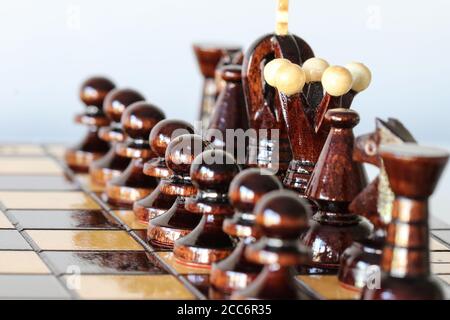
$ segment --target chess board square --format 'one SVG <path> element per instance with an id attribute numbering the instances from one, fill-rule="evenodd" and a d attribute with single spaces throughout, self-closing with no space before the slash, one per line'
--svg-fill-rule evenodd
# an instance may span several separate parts
<path id="1" fill-rule="evenodd" d="M 431 265 L 431 269 L 433 274 L 450 274 L 450 263 L 432 263 Z"/>
<path id="2" fill-rule="evenodd" d="M 449 247 L 448 247 L 440 241 L 433 238 L 431 238 L 430 241 L 430 250 L 435 251 L 449 251 L 450 249 Z"/>
<path id="3" fill-rule="evenodd" d="M 208 297 L 210 287 L 209 274 L 188 274 L 181 276 L 186 280 L 202 293 L 205 297 Z"/>
<path id="4" fill-rule="evenodd" d="M 17 230 L 0 230 L 0 250 L 32 250 L 31 246 L 28 243 Z"/>
<path id="5" fill-rule="evenodd" d="M 81 183 L 81 185 L 88 189 L 89 191 L 94 192 L 98 192 L 102 193 L 105 189 L 105 187 L 101 185 L 95 183 L 91 181 L 89 174 L 77 174 L 76 176 L 77 180 Z"/>
<path id="6" fill-rule="evenodd" d="M 99 251 L 103 250 L 110 251 L 139 251 L 143 250 L 142 246 L 137 243 L 127 232 L 116 230 L 81 230 L 77 231 L 71 230 L 29 230 L 25 231 L 41 250 L 64 251 Z"/>
<path id="7" fill-rule="evenodd" d="M 442 280 L 449 285 L 450 285 L 450 275 L 439 275 L 438 277 Z"/>
<path id="8" fill-rule="evenodd" d="M 0 157 L 0 174 L 7 175 L 23 174 L 34 175 L 59 175 L 63 174 L 63 170 L 53 159 L 45 157 Z"/>
<path id="9" fill-rule="evenodd" d="M 82 210 L 95 209 L 100 209 L 100 207 L 93 199 L 82 192 L 69 191 L 67 192 L 50 192 L 38 191 L 34 192 L 4 191 L 0 191 L 0 200 L 7 209 L 62 209 L 73 210 L 78 209 Z"/>
<path id="10" fill-rule="evenodd" d="M 23 190 L 21 191 L 30 190 L 58 190 L 62 191 L 67 190 L 78 190 L 79 188 L 76 184 L 70 181 L 65 177 L 61 175 L 48 176 L 40 175 L 5 175 L 0 177 L 0 190 Z"/>
<path id="11" fill-rule="evenodd" d="M 179 274 L 207 274 L 211 273 L 209 268 L 204 268 L 198 267 L 200 268 L 193 267 L 180 263 L 174 256 L 172 252 L 167 251 L 157 251 L 159 252 L 155 252 L 163 261 Z"/>
<path id="12" fill-rule="evenodd" d="M 0 145 L 0 156 L 38 156 L 45 155 L 45 151 L 44 150 L 41 146 L 37 145 L 29 144 L 9 144 L 5 145 Z"/>
<path id="13" fill-rule="evenodd" d="M 0 229 L 14 229 L 14 227 L 9 220 L 5 215 L 4 213 L 0 211 Z"/>
<path id="14" fill-rule="evenodd" d="M 432 233 L 438 238 L 444 242 L 448 244 L 450 244 L 450 230 L 436 230 Z"/>
<path id="15" fill-rule="evenodd" d="M 79 297 L 85 299 L 170 299 L 174 300 L 187 299 L 194 299 L 195 297 L 191 292 L 186 289 L 178 279 L 170 275 L 82 275 L 75 278 L 70 278 L 74 276 L 65 276 L 64 279 L 69 287 L 74 288 L 74 290 Z"/>
<path id="16" fill-rule="evenodd" d="M 147 226 L 139 221 L 132 210 L 116 210 L 112 213 L 117 217 L 127 226 L 131 229 L 134 230 L 147 230 Z"/>
<path id="17" fill-rule="evenodd" d="M 34 251 L 0 251 L 0 274 L 49 274 L 50 272 L 46 265 Z"/>
<path id="18" fill-rule="evenodd" d="M 0 299 L 69 299 L 70 295 L 55 277 L 51 275 L 0 275 Z"/>
<path id="19" fill-rule="evenodd" d="M 116 221 L 105 212 L 101 210 L 27 210 L 19 211 L 13 210 L 8 212 L 9 216 L 19 228 L 28 229 L 117 229 L 121 226 Z"/>
<path id="20" fill-rule="evenodd" d="M 430 253 L 431 257 L 431 262 L 434 263 L 450 263 L 450 252 L 444 252 L 434 251 Z"/>
<path id="21" fill-rule="evenodd" d="M 113 252 L 109 251 L 97 252 L 78 252 L 56 251 L 46 251 L 41 254 L 50 263 L 57 274 L 68 274 L 72 273 L 75 267 L 82 274 L 134 274 L 138 273 L 155 274 L 166 274 L 159 264 L 151 259 L 149 253 L 139 251 L 123 252 Z"/>
<path id="22" fill-rule="evenodd" d="M 431 230 L 442 229 L 450 229 L 450 225 L 446 223 L 440 219 L 435 217 L 430 217 L 430 222 L 429 220 L 430 228 Z"/>
<path id="23" fill-rule="evenodd" d="M 360 299 L 360 292 L 352 290 L 347 289 L 341 286 L 338 279 L 336 275 L 301 275 L 296 277 L 310 288 L 321 296 L 326 299 L 335 300 L 353 300 Z"/>
<path id="24" fill-rule="evenodd" d="M 65 145 L 57 144 L 49 144 L 44 146 L 48 153 L 59 159 L 64 159 L 65 151 L 66 151 L 66 147 Z"/>

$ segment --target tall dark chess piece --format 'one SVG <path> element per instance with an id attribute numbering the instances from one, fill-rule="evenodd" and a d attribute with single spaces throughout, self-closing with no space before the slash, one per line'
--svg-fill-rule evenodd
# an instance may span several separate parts
<path id="1" fill-rule="evenodd" d="M 234 248 L 234 243 L 230 236 L 223 231 L 222 227 L 224 219 L 233 215 L 234 210 L 229 201 L 228 196 L 228 192 L 229 186 L 234 177 L 239 173 L 240 169 L 235 160 L 230 154 L 224 151 L 214 149 L 204 151 L 195 158 L 190 169 L 190 176 L 194 185 L 198 190 L 197 195 L 186 200 L 185 207 L 191 214 L 201 216 L 201 220 L 194 230 L 187 235 L 177 240 L 174 246 L 174 255 L 181 262 L 189 265 L 209 267 L 213 263 L 223 259 L 229 255 Z"/>
<path id="2" fill-rule="evenodd" d="M 228 194 L 231 203 L 235 210 L 233 217 L 225 219 L 223 226 L 223 230 L 229 235 L 236 238 L 240 238 L 240 242 L 232 253 L 228 257 L 221 261 L 212 265 L 210 280 L 211 284 L 209 294 L 210 298 L 217 299 L 222 299 L 229 298 L 233 292 L 244 289 L 255 279 L 262 269 L 261 265 L 250 262 L 245 256 L 245 251 L 249 244 L 253 243 L 258 236 L 258 232 L 254 224 L 255 218 L 253 211 L 255 206 L 265 194 L 271 191 L 282 189 L 282 184 L 276 177 L 263 169 L 253 169 L 255 168 L 242 171 L 234 178 L 230 185 Z"/>
<path id="3" fill-rule="evenodd" d="M 124 142 L 116 144 L 115 149 L 116 153 L 120 156 L 132 159 L 129 165 L 121 175 L 107 182 L 106 191 L 106 197 L 108 202 L 122 206 L 131 207 L 134 202 L 147 196 L 158 186 L 158 179 L 143 174 L 143 167 L 145 162 L 157 156 L 152 151 L 148 142 L 148 137 L 152 128 L 160 121 L 166 118 L 164 114 L 158 107 L 146 102 L 142 101 L 131 104 L 123 113 L 121 119 L 122 128 L 127 137 Z"/>
<path id="4" fill-rule="evenodd" d="M 203 129 L 208 127 L 210 117 L 213 111 L 216 99 L 219 93 L 215 80 L 215 70 L 222 57 L 227 56 L 231 56 L 233 53 L 241 51 L 240 47 L 212 45 L 208 44 L 194 44 L 193 47 L 200 69 L 204 79 L 199 116 L 199 120 L 202 121 Z"/>
<path id="5" fill-rule="evenodd" d="M 209 149 L 209 143 L 203 140 L 201 136 L 194 134 L 184 134 L 174 139 L 168 144 L 165 155 L 165 162 L 171 173 L 170 177 L 160 181 L 160 189 L 163 194 L 171 196 L 176 196 L 175 202 L 170 209 L 153 219 L 149 220 L 147 232 L 147 236 L 150 243 L 159 247 L 172 248 L 176 240 L 192 231 L 200 221 L 200 216 L 187 211 L 185 207 L 186 198 L 193 196 L 197 193 L 197 189 L 192 183 L 189 173 L 191 165 L 195 157 L 208 147 Z"/>
<path id="6" fill-rule="evenodd" d="M 374 225 L 374 229 L 370 237 L 359 242 L 355 242 L 348 248 L 344 252 L 341 258 L 341 264 L 339 270 L 338 277 L 341 283 L 352 288 L 359 289 L 364 287 L 367 279 L 372 271 L 371 266 L 379 266 L 381 261 L 381 254 L 384 244 L 387 223 L 391 220 L 392 204 L 394 199 L 394 195 L 391 191 L 386 173 L 379 154 L 379 146 L 382 144 L 401 144 L 407 142 L 416 142 L 411 134 L 403 125 L 400 121 L 391 118 L 386 121 L 376 118 L 376 129 L 373 133 L 362 135 L 356 139 L 353 154 L 353 159 L 358 162 L 369 163 L 380 168 L 380 173 L 352 202 L 349 207 L 351 212 L 364 216 Z"/>
<path id="7" fill-rule="evenodd" d="M 304 237 L 305 244 L 312 249 L 312 259 L 309 269 L 309 273 L 334 273 L 338 271 L 340 258 L 345 249 L 355 241 L 366 239 L 371 231 L 371 226 L 365 218 L 350 212 L 348 207 L 351 202 L 366 186 L 366 176 L 361 164 L 354 162 L 352 158 L 354 139 L 352 128 L 359 124 L 359 117 L 356 111 L 338 108 L 327 112 L 326 119 L 331 124 L 331 129 L 310 180 L 306 193 L 308 199 L 312 200 L 318 205 L 318 211 L 314 214 L 310 228 Z"/>
<path id="8" fill-rule="evenodd" d="M 282 114 L 280 98 L 276 90 L 263 80 L 263 71 L 265 66 L 275 58 L 285 58 L 299 64 L 314 56 L 312 49 L 304 40 L 293 34 L 288 33 L 287 19 L 288 15 L 288 5 L 286 0 L 279 0 L 277 10 L 277 20 L 275 33 L 264 35 L 253 43 L 245 54 L 243 65 L 243 81 L 244 91 L 249 117 L 250 128 L 256 130 L 257 135 L 249 140 L 249 147 L 248 166 L 266 168 L 276 172 L 282 177 L 285 173 L 292 158 L 292 153 L 288 138 L 286 126 Z"/>
<path id="9" fill-rule="evenodd" d="M 284 181 L 285 187 L 296 191 L 304 196 L 311 175 L 330 130 L 330 125 L 324 120 L 327 110 L 343 107 L 347 109 L 351 107 L 351 103 L 356 94 L 370 86 L 371 74 L 367 67 L 360 63 L 352 63 L 347 65 L 348 69 L 340 66 L 328 67 L 328 63 L 322 59 L 316 58 L 311 58 L 304 62 L 303 68 L 290 61 L 296 61 L 295 57 L 284 55 L 289 59 L 274 59 L 265 66 L 264 72 L 265 80 L 269 85 L 274 87 L 279 97 L 281 113 L 283 117 L 292 151 L 293 158 L 288 167 Z"/>
<path id="10" fill-rule="evenodd" d="M 216 147 L 221 148 L 232 154 L 239 163 L 245 163 L 246 151 L 245 132 L 248 128 L 248 120 L 241 78 L 242 68 L 240 65 L 227 65 L 217 70 L 218 75 L 224 81 L 222 89 L 217 99 L 212 116 L 211 116 L 206 138 L 213 143 Z M 227 129 L 234 130 L 237 139 L 234 139 L 234 135 L 227 138 Z"/>
<path id="11" fill-rule="evenodd" d="M 168 179 L 171 174 L 166 165 L 165 158 L 165 152 L 170 141 L 183 134 L 190 134 L 194 133 L 194 128 L 187 121 L 167 119 L 161 121 L 152 129 L 149 137 L 149 141 L 152 151 L 156 154 L 156 158 L 150 160 L 144 164 L 143 174 L 160 179 Z M 149 220 L 154 218 L 162 214 L 171 208 L 176 198 L 175 194 L 166 194 L 162 192 L 161 187 L 162 183 L 160 182 L 155 190 L 151 194 L 144 198 L 133 203 L 133 210 L 140 223 L 147 224 Z"/>
<path id="12" fill-rule="evenodd" d="M 111 143 L 111 147 L 108 153 L 101 158 L 93 162 L 90 166 L 89 171 L 91 179 L 93 182 L 99 185 L 106 185 L 106 182 L 120 175 L 127 167 L 131 159 L 117 154 L 115 150 L 115 144 L 119 142 L 123 142 L 125 138 L 120 122 L 123 111 L 134 102 L 143 101 L 144 97 L 136 91 L 131 89 L 115 89 L 106 96 L 103 105 L 104 112 L 111 121 L 110 126 L 101 128 L 99 131 L 99 137 L 103 140 Z"/>
<path id="13" fill-rule="evenodd" d="M 307 264 L 310 259 L 310 250 L 299 240 L 302 233 L 306 231 L 309 225 L 310 212 L 309 205 L 295 193 L 291 191 L 285 190 L 281 191 L 273 191 L 265 195 L 253 210 L 256 215 L 256 224 L 261 231 L 262 237 L 256 242 L 248 246 L 246 250 L 246 256 L 248 260 L 265 266 L 262 271 L 255 280 L 244 289 L 233 294 L 231 299 L 305 299 L 306 297 L 301 291 L 294 277 L 296 273 L 295 266 Z"/>
<path id="14" fill-rule="evenodd" d="M 387 229 L 386 244 L 383 250 L 381 264 L 381 280 L 369 282 L 363 289 L 362 298 L 372 300 L 421 300 L 444 299 L 444 295 L 441 287 L 431 276 L 430 272 L 429 231 L 429 216 L 428 199 L 432 195 L 449 158 L 449 152 L 439 149 L 420 146 L 414 144 L 407 143 L 396 145 L 384 145 L 380 147 L 380 152 L 391 188 L 395 195 L 392 211 L 392 219 Z"/>
<path id="15" fill-rule="evenodd" d="M 88 172 L 89 166 L 94 160 L 99 158 L 104 155 L 108 151 L 110 147 L 108 143 L 98 138 L 98 131 L 100 127 L 109 125 L 109 120 L 103 112 L 102 107 L 105 97 L 109 92 L 115 88 L 115 84 L 109 79 L 101 77 L 92 77 L 82 83 L 79 94 L 81 101 L 86 105 L 86 109 L 84 113 L 76 115 L 75 122 L 84 125 L 88 126 L 88 132 L 81 142 L 65 151 L 65 160 L 68 166 L 73 170 L 77 172 Z"/>

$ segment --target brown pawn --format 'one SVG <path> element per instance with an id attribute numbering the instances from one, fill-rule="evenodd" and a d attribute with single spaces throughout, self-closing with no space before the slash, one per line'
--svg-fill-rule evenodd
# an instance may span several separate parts
<path id="1" fill-rule="evenodd" d="M 149 141 L 152 151 L 156 154 L 156 158 L 150 160 L 144 164 L 143 174 L 160 179 L 166 179 L 170 177 L 170 172 L 166 165 L 165 158 L 165 152 L 170 141 L 183 134 L 191 134 L 195 132 L 191 124 L 181 120 L 166 119 L 161 121 L 152 129 L 149 137 Z M 170 209 L 176 199 L 176 195 L 170 194 L 166 194 L 161 191 L 161 181 L 155 190 L 148 196 L 134 203 L 133 210 L 140 223 L 147 224 L 149 220 L 158 216 Z"/>
<path id="2" fill-rule="evenodd" d="M 372 300 L 430 300 L 445 299 L 441 286 L 432 277 L 430 272 L 429 231 L 429 215 L 428 200 L 434 191 L 449 158 L 449 153 L 445 150 L 420 146 L 409 143 L 398 145 L 383 145 L 380 149 L 380 154 L 384 164 L 391 188 L 395 195 L 392 212 L 392 220 L 389 225 L 387 231 L 386 243 L 382 253 L 381 270 L 381 278 L 368 283 L 363 289 L 362 298 Z"/>
<path id="3" fill-rule="evenodd" d="M 256 224 L 262 236 L 258 241 L 248 246 L 245 253 L 248 260 L 264 266 L 263 270 L 253 282 L 246 288 L 233 294 L 231 299 L 307 299 L 306 295 L 302 293 L 295 279 L 296 266 L 306 264 L 310 259 L 310 250 L 299 240 L 302 233 L 306 231 L 309 225 L 310 212 L 309 205 L 294 192 L 286 190 L 281 190 L 267 193 L 256 206 L 254 212 L 256 216 Z"/>
<path id="4" fill-rule="evenodd" d="M 209 121 L 209 119 L 213 111 L 216 99 L 219 93 L 215 81 L 215 71 L 221 59 L 225 56 L 231 56 L 235 53 L 241 51 L 240 47 L 230 46 L 224 46 L 205 44 L 194 44 L 193 47 L 200 69 L 204 79 L 201 104 L 200 106 L 199 119 L 203 123 L 203 127 L 207 128 Z"/>
<path id="5" fill-rule="evenodd" d="M 209 143 L 203 140 L 201 136 L 194 134 L 185 134 L 176 138 L 169 143 L 166 150 L 165 157 L 166 164 L 171 172 L 171 176 L 167 179 L 160 180 L 160 188 L 162 193 L 169 196 L 176 196 L 175 202 L 169 210 L 153 219 L 149 220 L 147 232 L 147 236 L 150 243 L 159 247 L 172 248 L 176 239 L 186 235 L 194 229 L 200 221 L 200 217 L 187 211 L 185 207 L 186 198 L 197 194 L 197 189 L 192 184 L 189 172 L 192 163 L 195 157 L 208 147 Z"/>
<path id="6" fill-rule="evenodd" d="M 68 149 L 65 154 L 65 160 L 68 166 L 73 170 L 77 172 L 88 172 L 90 163 L 95 160 L 103 156 L 110 148 L 109 143 L 98 138 L 98 131 L 100 127 L 109 125 L 109 120 L 102 111 L 102 105 L 106 95 L 115 88 L 115 84 L 109 79 L 101 77 L 92 77 L 82 83 L 79 94 L 81 101 L 86 105 L 86 112 L 76 115 L 75 122 L 84 125 L 88 126 L 88 133 L 80 143 Z"/>
<path id="7" fill-rule="evenodd" d="M 107 182 L 106 191 L 106 198 L 109 203 L 122 206 L 131 207 L 134 202 L 148 195 L 158 186 L 158 179 L 143 174 L 143 166 L 146 161 L 156 156 L 152 151 L 148 142 L 148 137 L 152 128 L 160 121 L 165 118 L 164 113 L 154 105 L 142 101 L 131 104 L 123 113 L 121 117 L 121 122 L 124 132 L 128 138 L 125 142 L 116 144 L 116 153 L 120 156 L 132 159 L 129 165 L 121 175 Z"/>
<path id="8" fill-rule="evenodd" d="M 386 121 L 376 118 L 376 130 L 371 133 L 360 136 L 355 140 L 355 146 L 353 152 L 353 159 L 358 162 L 369 163 L 380 168 L 380 173 L 352 202 L 349 206 L 351 212 L 364 216 L 373 224 L 374 229 L 370 237 L 360 242 L 355 242 L 348 248 L 344 252 L 341 258 L 341 262 L 338 275 L 339 280 L 343 285 L 352 289 L 358 289 L 363 288 L 370 274 L 372 266 L 379 266 L 381 261 L 381 255 L 385 240 L 386 226 L 391 219 L 392 205 L 395 196 L 390 188 L 387 176 L 379 154 L 379 146 L 383 144 L 401 144 L 407 142 L 416 142 L 411 134 L 399 120 L 390 118 Z"/>
<path id="9" fill-rule="evenodd" d="M 312 249 L 312 260 L 307 272 L 312 273 L 337 273 L 341 255 L 354 241 L 359 241 L 367 238 L 371 231 L 371 225 L 366 219 L 349 211 L 349 203 L 363 190 L 367 183 L 367 179 L 362 165 L 353 161 L 352 157 L 354 142 L 353 128 L 359 123 L 359 115 L 352 110 L 338 108 L 327 112 L 326 119 L 331 124 L 331 129 L 307 187 L 306 196 L 317 204 L 318 210 L 313 217 L 310 228 L 304 237 L 305 244 Z"/>
<path id="10" fill-rule="evenodd" d="M 243 136 L 249 125 L 248 120 L 243 90 L 242 83 L 242 66 L 236 65 L 227 65 L 218 70 L 218 72 L 225 83 L 223 88 L 216 102 L 213 113 L 210 119 L 208 130 L 205 137 L 216 146 L 223 149 L 232 154 L 239 163 L 245 163 L 246 148 L 244 139 L 236 139 L 232 136 L 231 145 L 227 144 L 227 129 L 234 130 L 242 129 L 244 132 L 236 132 L 238 138 L 240 133 Z"/>
<path id="11" fill-rule="evenodd" d="M 145 99 L 141 94 L 134 90 L 130 89 L 115 89 L 106 96 L 103 105 L 103 110 L 111 122 L 110 126 L 101 128 L 98 134 L 101 139 L 111 143 L 111 148 L 109 152 L 101 158 L 93 162 L 90 166 L 89 171 L 91 179 L 93 182 L 99 185 L 105 185 L 106 182 L 118 176 L 126 169 L 130 162 L 130 158 L 121 156 L 115 152 L 115 144 L 118 142 L 122 142 L 126 139 L 121 126 L 120 120 L 123 112 L 127 108 L 133 103 L 145 100 Z"/>
<path id="12" fill-rule="evenodd" d="M 234 210 L 229 201 L 228 196 L 228 192 L 229 186 L 234 177 L 239 173 L 240 169 L 232 155 L 222 150 L 216 149 L 211 150 L 206 150 L 195 158 L 190 169 L 190 174 L 193 184 L 198 190 L 197 195 L 186 200 L 185 208 L 193 215 L 201 216 L 201 220 L 195 229 L 186 236 L 179 239 L 175 242 L 174 249 L 174 255 L 181 263 L 199 267 L 210 267 L 212 263 L 222 260 L 230 254 L 234 248 L 234 243 L 231 237 L 223 231 L 222 227 L 224 219 L 233 215 Z"/>
<path id="13" fill-rule="evenodd" d="M 251 283 L 261 271 L 261 265 L 250 262 L 245 256 L 245 251 L 249 244 L 253 243 L 258 236 L 257 230 L 254 224 L 255 218 L 253 214 L 253 210 L 255 206 L 265 194 L 271 191 L 283 189 L 280 180 L 267 171 L 262 169 L 246 169 L 238 174 L 233 180 L 230 185 L 228 194 L 231 203 L 235 210 L 233 217 L 225 219 L 223 226 L 223 230 L 229 235 L 233 237 L 240 238 L 240 242 L 230 256 L 212 266 L 210 278 L 211 284 L 209 294 L 210 298 L 217 299 L 222 299 L 229 298 L 234 291 L 243 289 Z"/>

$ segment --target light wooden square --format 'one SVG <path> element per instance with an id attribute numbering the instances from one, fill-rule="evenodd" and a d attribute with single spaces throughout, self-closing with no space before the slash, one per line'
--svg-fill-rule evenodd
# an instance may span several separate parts
<path id="1" fill-rule="evenodd" d="M 35 252 L 31 251 L 0 251 L 0 274 L 49 274 L 50 272 L 45 264 Z"/>
<path id="2" fill-rule="evenodd" d="M 11 175 L 16 174 L 41 175 L 58 175 L 63 174 L 63 170 L 53 159 L 46 157 L 0 157 L 0 174 L 7 174 Z"/>

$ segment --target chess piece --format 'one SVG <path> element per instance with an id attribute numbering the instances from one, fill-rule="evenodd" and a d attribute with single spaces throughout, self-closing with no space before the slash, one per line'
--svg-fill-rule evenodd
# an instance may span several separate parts
<path id="1" fill-rule="evenodd" d="M 287 27 L 288 7 L 284 0 L 279 0 L 275 33 L 265 35 L 252 44 L 244 57 L 243 66 L 243 82 L 245 98 L 248 111 L 250 128 L 255 130 L 256 135 L 249 140 L 248 166 L 266 168 L 275 172 L 281 177 L 283 177 L 292 158 L 292 153 L 282 112 L 280 97 L 273 86 L 269 85 L 263 78 L 263 68 L 275 58 L 284 58 L 298 64 L 314 56 L 312 49 L 304 40 L 293 34 L 288 33 Z"/>
<path id="2" fill-rule="evenodd" d="M 247 260 L 245 256 L 245 251 L 249 244 L 253 243 L 258 236 L 258 232 L 254 224 L 255 217 L 252 212 L 255 206 L 265 194 L 271 191 L 282 189 L 281 181 L 263 169 L 250 168 L 240 172 L 233 180 L 230 185 L 228 194 L 231 203 L 235 210 L 233 217 L 225 219 L 223 225 L 223 230 L 229 235 L 240 239 L 239 243 L 231 254 L 227 258 L 212 265 L 210 280 L 210 287 L 209 294 L 210 298 L 219 299 L 229 298 L 231 294 L 235 291 L 243 289 L 251 283 L 261 271 L 261 265 L 253 263 Z"/>
<path id="3" fill-rule="evenodd" d="M 394 199 L 394 195 L 390 189 L 388 179 L 378 151 L 381 144 L 401 144 L 407 142 L 416 142 L 411 134 L 403 125 L 400 121 L 390 118 L 386 121 L 376 118 L 376 129 L 373 133 L 362 135 L 356 139 L 353 154 L 353 159 L 358 162 L 367 163 L 374 165 L 380 168 L 380 173 L 351 203 L 349 207 L 350 211 L 356 214 L 360 214 L 368 219 L 375 228 L 369 238 L 354 243 L 348 248 L 344 252 L 342 256 L 338 276 L 339 280 L 344 286 L 358 290 L 363 288 L 371 272 L 372 266 L 379 266 L 381 261 L 381 255 L 384 244 L 386 227 L 387 223 L 391 220 L 392 204 Z"/>
<path id="4" fill-rule="evenodd" d="M 204 78 L 202 93 L 202 98 L 200 107 L 199 120 L 202 121 L 202 127 L 206 129 L 208 126 L 210 117 L 213 111 L 214 105 L 219 92 L 215 81 L 215 70 L 222 57 L 231 55 L 242 50 L 236 46 L 224 46 L 204 44 L 194 44 L 193 47 L 202 74 Z"/>
<path id="5" fill-rule="evenodd" d="M 111 122 L 110 126 L 101 128 L 98 132 L 100 139 L 111 143 L 111 147 L 108 153 L 101 158 L 93 162 L 89 169 L 91 180 L 96 184 L 104 186 L 106 182 L 118 176 L 126 169 L 130 162 L 130 158 L 124 157 L 116 153 L 115 148 L 116 143 L 125 141 L 125 136 L 121 127 L 120 121 L 122 114 L 132 103 L 145 100 L 145 99 L 141 94 L 134 90 L 130 89 L 115 89 L 106 96 L 103 105 L 103 110 Z"/>
<path id="6" fill-rule="evenodd" d="M 143 174 L 143 165 L 148 160 L 155 157 L 148 142 L 148 137 L 152 128 L 160 121 L 164 119 L 165 115 L 160 109 L 153 105 L 144 101 L 132 103 L 124 112 L 121 117 L 121 122 L 123 130 L 128 138 L 126 141 L 116 144 L 115 148 L 118 155 L 124 157 L 132 159 L 129 165 L 121 175 L 107 182 L 105 194 L 109 203 L 121 206 L 131 207 L 134 202 L 150 194 L 158 185 L 158 180 L 154 177 Z"/>
<path id="7" fill-rule="evenodd" d="M 206 139 L 212 142 L 217 148 L 221 148 L 233 155 L 239 163 L 245 163 L 246 152 L 245 132 L 248 128 L 248 121 L 247 114 L 243 92 L 241 75 L 242 71 L 242 67 L 238 65 L 227 65 L 218 70 L 218 72 L 225 83 L 223 88 L 216 102 L 206 135 Z M 227 130 L 234 130 L 234 135 L 228 138 Z"/>
<path id="8" fill-rule="evenodd" d="M 356 111 L 339 108 L 327 111 L 326 120 L 331 124 L 331 129 L 322 151 L 313 172 L 306 191 L 306 196 L 317 204 L 318 210 L 313 217 L 310 228 L 304 236 L 305 244 L 312 249 L 312 260 L 307 270 L 311 273 L 336 273 L 339 266 L 339 259 L 346 248 L 350 246 L 353 242 L 367 238 L 372 228 L 366 219 L 349 211 L 348 207 L 351 202 L 363 189 L 366 185 L 366 176 L 361 164 L 355 162 L 352 158 L 354 139 L 352 128 L 359 124 L 359 117 Z"/>
<path id="9" fill-rule="evenodd" d="M 299 240 L 301 235 L 308 227 L 308 221 L 311 215 L 308 203 L 292 191 L 284 190 L 280 191 L 273 191 L 265 195 L 256 206 L 254 212 L 256 216 L 256 224 L 260 230 L 262 237 L 256 242 L 248 246 L 245 253 L 248 260 L 265 266 L 262 271 L 253 282 L 244 289 L 233 294 L 231 299 L 303 299 L 302 295 L 294 277 L 296 273 L 295 266 L 306 264 L 310 259 L 310 250 Z"/>
<path id="10" fill-rule="evenodd" d="M 428 300 L 445 299 L 441 286 L 431 276 L 430 272 L 429 243 L 429 228 L 428 221 L 429 217 L 428 200 L 434 191 L 439 179 L 448 160 L 449 153 L 444 150 L 406 143 L 395 145 L 381 145 L 380 153 L 389 181 L 391 188 L 395 195 L 392 210 L 392 219 L 387 229 L 386 244 L 383 250 L 381 264 L 381 279 L 374 279 L 366 284 L 362 293 L 362 298 L 370 300 Z"/>
<path id="11" fill-rule="evenodd" d="M 367 88 L 370 83 L 371 75 L 367 67 L 360 63 L 353 63 L 348 65 L 352 71 L 346 68 L 338 66 L 327 67 L 328 63 L 323 59 L 311 58 L 304 62 L 304 69 L 295 63 L 291 63 L 292 57 L 273 60 L 266 65 L 264 71 L 265 81 L 276 89 L 279 96 L 281 112 L 286 126 L 293 157 L 288 168 L 283 182 L 286 188 L 297 191 L 301 196 L 305 195 L 306 187 L 329 132 L 330 128 L 329 124 L 324 121 L 326 112 L 331 109 L 342 107 L 349 108 L 354 97 L 357 93 Z M 321 92 L 325 89 L 325 95 Z"/>
<path id="12" fill-rule="evenodd" d="M 181 262 L 188 265 L 208 267 L 213 263 L 223 259 L 231 253 L 234 247 L 234 243 L 231 237 L 223 231 L 222 227 L 224 219 L 230 216 L 235 212 L 228 199 L 228 192 L 229 186 L 234 177 L 239 173 L 240 169 L 235 160 L 230 154 L 222 150 L 214 149 L 204 151 L 196 157 L 192 163 L 190 171 L 190 176 L 194 185 L 198 190 L 196 197 L 191 197 L 186 200 L 185 207 L 191 214 L 201 216 L 201 220 L 194 230 L 187 235 L 175 241 L 174 249 L 173 251 L 176 258 Z"/>
<path id="13" fill-rule="evenodd" d="M 147 236 L 150 243 L 159 247 L 172 248 L 176 239 L 186 235 L 194 229 L 200 221 L 200 217 L 186 210 L 185 207 L 186 198 L 196 194 L 197 190 L 192 183 L 189 172 L 193 159 L 210 145 L 200 136 L 195 134 L 185 134 L 177 137 L 168 144 L 165 154 L 165 162 L 171 173 L 170 177 L 160 181 L 160 189 L 163 194 L 171 196 L 176 196 L 175 202 L 170 209 L 148 222 Z"/>
<path id="14" fill-rule="evenodd" d="M 86 108 L 84 113 L 76 115 L 75 122 L 84 125 L 88 127 L 88 133 L 80 143 L 66 150 L 65 155 L 65 160 L 68 166 L 73 170 L 77 172 L 88 172 L 89 166 L 94 160 L 100 158 L 108 151 L 110 147 L 108 143 L 98 138 L 98 131 L 100 127 L 109 125 L 109 120 L 103 112 L 102 107 L 106 94 L 115 88 L 115 84 L 109 79 L 101 77 L 92 77 L 82 83 L 79 94 L 81 101 L 85 104 Z"/>
<path id="15" fill-rule="evenodd" d="M 170 141 L 183 134 L 191 134 L 195 132 L 191 124 L 181 120 L 166 119 L 159 122 L 151 131 L 149 138 L 149 143 L 152 150 L 157 156 L 144 164 L 143 174 L 160 179 L 168 179 L 171 173 L 166 165 L 165 158 L 165 152 Z M 135 202 L 133 206 L 133 210 L 140 223 L 147 224 L 149 220 L 154 218 L 162 214 L 171 208 L 176 198 L 176 195 L 170 194 L 166 194 L 161 191 L 161 181 L 157 187 L 151 194 L 144 198 Z"/>

